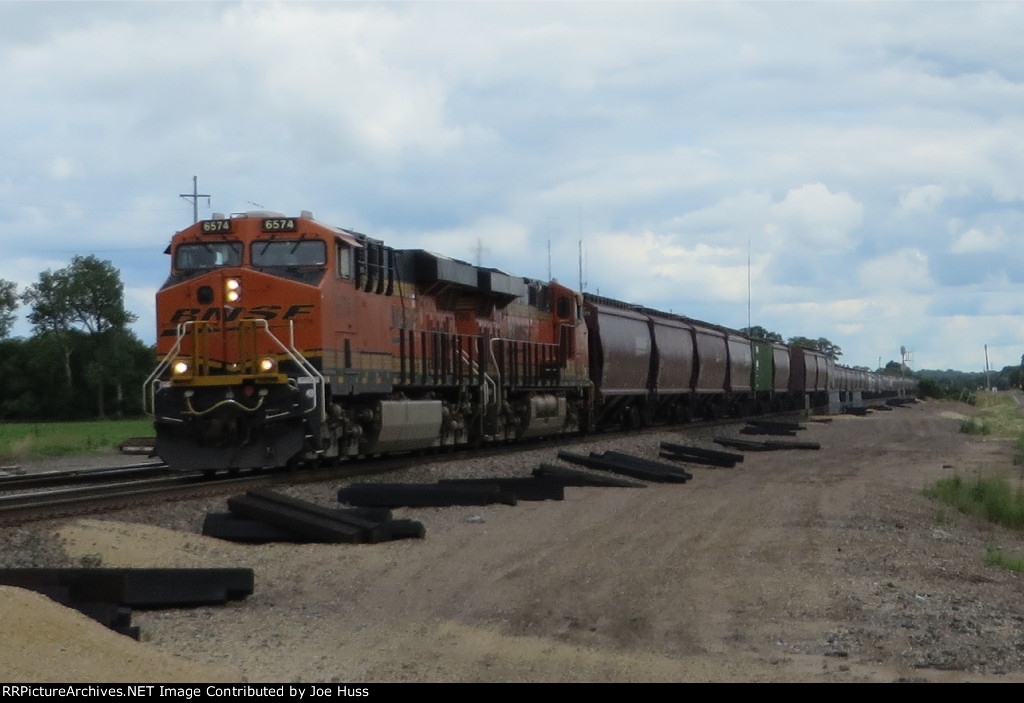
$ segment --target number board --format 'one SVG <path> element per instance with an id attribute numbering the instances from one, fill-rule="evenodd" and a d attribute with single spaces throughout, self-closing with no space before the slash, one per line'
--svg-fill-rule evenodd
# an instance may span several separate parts
<path id="1" fill-rule="evenodd" d="M 262 220 L 262 232 L 293 232 L 298 230 L 298 221 L 294 218 L 271 218 Z"/>
<path id="2" fill-rule="evenodd" d="M 204 233 L 230 233 L 232 230 L 232 221 L 224 219 L 226 220 L 212 220 L 202 221 L 201 226 L 201 231 Z"/>

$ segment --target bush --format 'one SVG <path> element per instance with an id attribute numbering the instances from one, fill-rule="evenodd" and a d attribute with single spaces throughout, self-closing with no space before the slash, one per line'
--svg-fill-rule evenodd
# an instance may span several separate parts
<path id="1" fill-rule="evenodd" d="M 970 419 L 963 422 L 960 427 L 960 432 L 972 435 L 988 435 L 991 433 L 991 429 L 988 424 L 983 420 L 979 421 L 975 419 Z"/>

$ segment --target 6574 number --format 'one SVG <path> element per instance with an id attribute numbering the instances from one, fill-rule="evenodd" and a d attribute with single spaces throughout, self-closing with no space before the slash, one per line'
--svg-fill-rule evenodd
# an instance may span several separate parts
<path id="1" fill-rule="evenodd" d="M 275 218 L 263 220 L 262 231 L 267 232 L 296 231 L 297 227 L 297 223 L 295 219 L 289 218 Z"/>
<path id="2" fill-rule="evenodd" d="M 209 220 L 202 222 L 201 228 L 203 233 L 214 233 L 231 232 L 231 220 Z"/>

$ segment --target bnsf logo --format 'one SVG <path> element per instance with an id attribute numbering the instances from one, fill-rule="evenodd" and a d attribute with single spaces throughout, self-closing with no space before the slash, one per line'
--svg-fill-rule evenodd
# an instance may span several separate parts
<path id="1" fill-rule="evenodd" d="M 244 317 L 248 318 L 255 317 L 267 320 L 292 320 L 299 316 L 310 314 L 315 307 L 311 304 L 302 304 L 289 306 L 282 314 L 284 307 L 280 305 L 270 304 L 251 308 L 235 307 L 179 308 L 172 314 L 169 323 L 175 327 L 181 323 L 198 321 L 211 322 L 232 322 Z M 177 334 L 176 328 L 162 330 L 161 336 L 172 336 Z"/>

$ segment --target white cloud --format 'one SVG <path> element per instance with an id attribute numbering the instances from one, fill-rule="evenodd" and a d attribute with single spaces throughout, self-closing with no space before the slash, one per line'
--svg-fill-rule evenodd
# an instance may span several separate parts
<path id="1" fill-rule="evenodd" d="M 520 224 L 496 218 L 487 217 L 462 227 L 422 232 L 414 242 L 408 242 L 404 245 L 410 248 L 421 248 L 440 254 L 472 263 L 476 263 L 478 258 L 483 266 L 496 267 L 498 262 L 521 256 L 530 250 L 528 229 Z"/>
<path id="2" fill-rule="evenodd" d="M 423 247 L 472 262 L 481 242 L 484 262 L 523 275 L 544 276 L 547 239 L 551 238 L 554 275 L 576 277 L 576 239 L 586 239 L 590 288 L 653 306 L 708 309 L 724 324 L 745 316 L 749 253 L 754 302 L 781 333 L 831 337 L 862 363 L 906 342 L 923 358 L 967 358 L 972 340 L 930 334 L 946 316 L 939 280 L 959 286 L 950 296 L 982 318 L 1013 314 L 993 301 L 1015 299 L 1019 267 L 1010 245 L 1021 229 L 1024 105 L 1023 9 L 1015 4 L 767 3 L 454 3 L 71 3 L 56 14 L 46 3 L 0 3 L 0 91 L 11 108 L 0 113 L 0 232 L 9 262 L 5 277 L 33 281 L 39 270 L 64 266 L 76 252 L 119 261 L 137 314 L 145 315 L 147 286 L 166 275 L 166 238 L 191 221 L 191 208 L 178 197 L 196 173 L 217 211 L 312 208 L 320 216 L 406 247 Z M 958 270 L 957 256 L 992 257 L 992 276 Z"/>
<path id="3" fill-rule="evenodd" d="M 998 251 L 1009 245 L 1009 240 L 1002 228 L 997 226 L 990 232 L 986 232 L 978 228 L 972 228 L 960 234 L 949 248 L 949 253 L 960 254 Z"/>
<path id="4" fill-rule="evenodd" d="M 900 197 L 900 205 L 902 210 L 907 213 L 932 212 L 942 204 L 947 198 L 947 190 L 944 186 L 933 184 L 911 188 Z"/>
<path id="5" fill-rule="evenodd" d="M 822 183 L 813 183 L 789 190 L 784 199 L 770 208 L 770 213 L 778 230 L 786 235 L 791 235 L 796 241 L 815 248 L 819 251 L 839 252 L 851 249 L 857 243 L 851 233 L 862 223 L 864 207 L 847 193 L 833 193 Z"/>
<path id="6" fill-rule="evenodd" d="M 904 248 L 888 254 L 865 261 L 858 267 L 857 276 L 862 287 L 867 290 L 882 291 L 892 294 L 902 291 L 919 291 L 928 289 L 934 285 L 929 270 L 927 255 L 918 249 Z"/>

